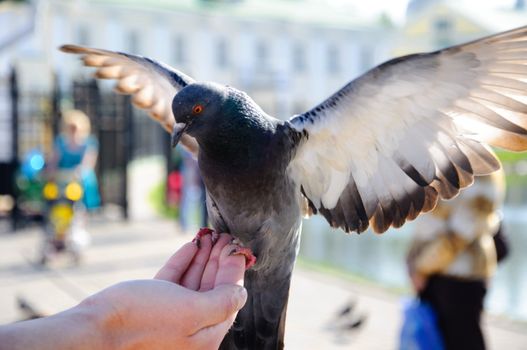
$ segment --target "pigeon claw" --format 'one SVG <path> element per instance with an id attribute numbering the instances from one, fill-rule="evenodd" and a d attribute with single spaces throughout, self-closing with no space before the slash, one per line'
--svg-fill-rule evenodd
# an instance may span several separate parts
<path id="1" fill-rule="evenodd" d="M 201 248 L 201 237 L 205 236 L 210 234 L 212 239 L 212 243 L 214 244 L 218 238 L 218 234 L 213 230 L 209 228 L 204 227 L 199 230 L 192 242 L 196 243 L 197 247 L 200 248 Z"/>
<path id="2" fill-rule="evenodd" d="M 253 266 L 254 266 L 256 262 L 256 258 L 252 252 L 251 249 L 244 247 L 235 247 L 229 254 L 229 256 L 240 255 L 244 256 L 245 258 L 245 269 L 247 270 Z"/>
<path id="3" fill-rule="evenodd" d="M 243 247 L 244 247 L 244 245 L 242 241 L 240 239 L 233 237 L 230 242 L 232 244 L 237 245 Z"/>

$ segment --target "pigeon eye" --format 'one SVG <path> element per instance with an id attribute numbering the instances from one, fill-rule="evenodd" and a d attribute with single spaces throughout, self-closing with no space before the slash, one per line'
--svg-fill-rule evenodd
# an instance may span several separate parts
<path id="1" fill-rule="evenodd" d="M 200 114 L 203 110 L 203 106 L 198 104 L 199 105 L 195 105 L 192 110 L 193 114 Z"/>

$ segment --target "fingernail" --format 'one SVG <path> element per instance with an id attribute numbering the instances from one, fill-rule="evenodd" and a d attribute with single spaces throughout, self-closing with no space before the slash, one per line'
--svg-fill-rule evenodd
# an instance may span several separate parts
<path id="1" fill-rule="evenodd" d="M 198 248 L 201 248 L 201 242 L 199 237 L 195 237 L 192 241 L 194 243 L 195 243 Z"/>

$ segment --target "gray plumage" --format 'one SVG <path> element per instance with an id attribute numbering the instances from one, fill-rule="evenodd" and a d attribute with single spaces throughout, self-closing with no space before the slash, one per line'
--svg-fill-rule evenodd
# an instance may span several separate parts
<path id="1" fill-rule="evenodd" d="M 98 67 L 97 77 L 118 79 L 118 91 L 133 94 L 135 103 L 146 109 L 168 129 L 172 130 L 173 143 L 182 142 L 197 152 L 201 173 L 207 189 L 207 204 L 213 228 L 232 233 L 253 250 L 259 261 L 246 275 L 245 284 L 249 292 L 248 300 L 221 346 L 225 349 L 275 349 L 283 347 L 286 306 L 291 275 L 298 247 L 302 213 L 305 203 L 312 212 L 322 214 L 333 227 L 339 227 L 346 231 L 362 232 L 371 225 L 376 232 L 385 232 L 390 226 L 397 227 L 433 208 L 439 198 L 450 198 L 472 183 L 474 175 L 486 174 L 499 168 L 499 163 L 486 144 L 518 151 L 527 149 L 527 26 L 466 44 L 430 53 L 401 57 L 378 66 L 347 85 L 312 110 L 284 122 L 269 116 L 244 93 L 233 88 L 213 83 L 199 83 L 177 71 L 143 57 L 70 45 L 63 47 L 64 51 L 83 54 L 86 65 Z"/>
<path id="2" fill-rule="evenodd" d="M 285 175 L 298 139 L 297 134 L 287 124 L 267 115 L 245 94 L 235 89 L 214 84 L 206 83 L 190 85 L 174 98 L 173 107 L 176 121 L 187 124 L 185 132 L 196 138 L 199 144 L 198 164 L 207 190 L 207 205 L 212 226 L 220 232 L 233 232 L 245 245 L 250 247 L 258 258 L 256 266 L 246 273 L 245 284 L 250 296 L 246 305 L 240 312 L 235 325 L 223 342 L 222 349 L 264 349 L 281 347 L 284 329 L 279 320 L 284 319 L 290 280 L 298 245 L 301 224 L 300 199 L 293 181 Z M 203 112 L 193 119 L 191 108 L 199 102 L 203 107 Z"/>

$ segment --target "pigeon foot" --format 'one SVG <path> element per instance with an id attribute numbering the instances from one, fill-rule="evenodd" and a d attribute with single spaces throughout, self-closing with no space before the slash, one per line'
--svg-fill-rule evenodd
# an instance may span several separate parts
<path id="1" fill-rule="evenodd" d="M 201 240 L 200 242 L 201 237 L 202 237 L 209 234 L 211 235 L 213 245 L 217 240 L 219 236 L 215 231 L 209 228 L 204 227 L 199 230 L 192 242 L 195 242 L 198 248 L 202 247 L 201 246 Z"/>
<path id="2" fill-rule="evenodd" d="M 245 246 L 241 240 L 237 238 L 234 237 L 232 238 L 230 243 L 233 244 L 237 245 L 241 247 L 244 247 Z"/>
<path id="3" fill-rule="evenodd" d="M 245 257 L 246 263 L 245 261 L 245 266 L 246 270 L 250 268 L 255 265 L 256 261 L 256 258 L 252 252 L 251 249 L 244 247 L 235 247 L 229 254 L 229 256 L 238 255 L 242 255 Z"/>

